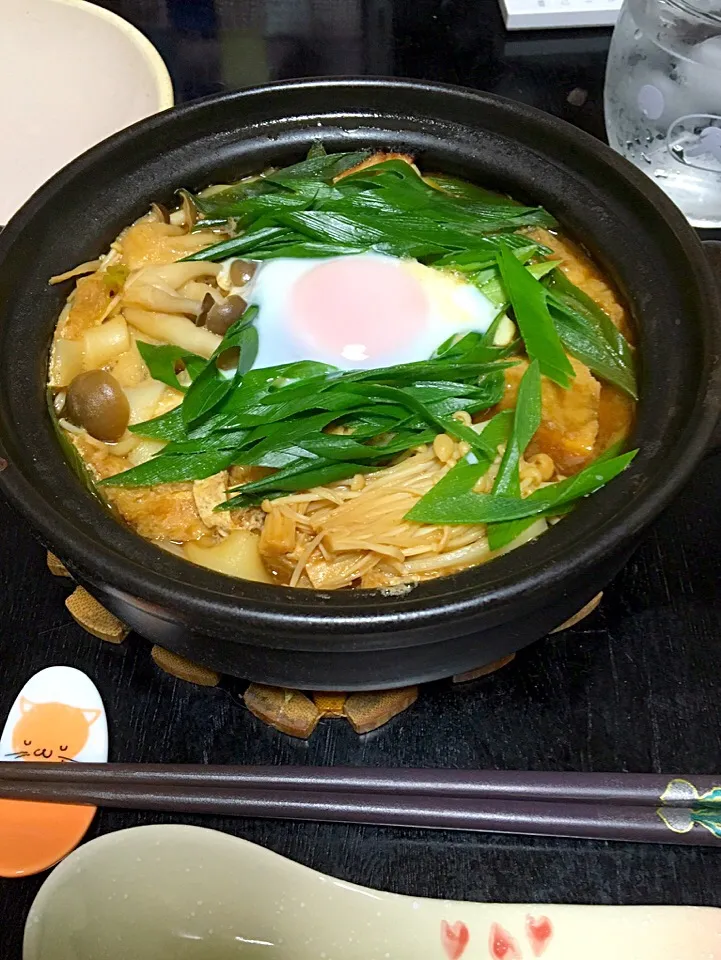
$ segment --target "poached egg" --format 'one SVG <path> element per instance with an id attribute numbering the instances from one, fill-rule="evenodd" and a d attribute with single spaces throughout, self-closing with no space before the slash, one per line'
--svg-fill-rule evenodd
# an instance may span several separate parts
<path id="1" fill-rule="evenodd" d="M 259 308 L 256 323 L 259 336 L 259 352 L 254 367 L 259 368 L 312 359 L 344 369 L 368 369 L 428 359 L 440 344 L 454 334 L 485 333 L 497 313 L 493 304 L 473 285 L 456 276 L 418 263 L 380 254 L 367 253 L 329 258 L 309 259 L 280 258 L 259 263 L 251 280 L 241 288 L 230 284 L 230 260 L 225 262 L 218 277 L 219 286 L 230 294 L 237 294 Z"/>

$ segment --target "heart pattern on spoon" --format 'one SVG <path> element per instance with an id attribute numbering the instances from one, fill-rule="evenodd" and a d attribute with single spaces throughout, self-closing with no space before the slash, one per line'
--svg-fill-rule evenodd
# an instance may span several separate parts
<path id="1" fill-rule="evenodd" d="M 459 960 L 462 956 L 469 941 L 470 937 L 469 930 L 465 923 L 458 921 L 451 925 L 444 919 L 441 923 L 441 941 L 447 956 L 449 960 Z"/>

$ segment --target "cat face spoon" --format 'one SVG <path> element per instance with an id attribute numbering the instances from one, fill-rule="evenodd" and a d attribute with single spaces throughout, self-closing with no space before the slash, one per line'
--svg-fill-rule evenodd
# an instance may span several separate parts
<path id="1" fill-rule="evenodd" d="M 108 730 L 103 703 L 96 688 L 86 675 L 73 668 L 58 666 L 43 669 L 28 681 L 12 705 L 0 738 L 0 760 L 71 763 L 76 762 L 106 762 L 108 757 Z M 46 870 L 68 854 L 80 842 L 95 814 L 95 807 L 0 799 L 0 877 L 20 877 Z"/>

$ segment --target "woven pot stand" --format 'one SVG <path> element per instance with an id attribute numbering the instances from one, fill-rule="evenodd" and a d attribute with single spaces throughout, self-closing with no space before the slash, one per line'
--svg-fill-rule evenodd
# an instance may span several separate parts
<path id="1" fill-rule="evenodd" d="M 317 692 L 310 693 L 250 683 L 243 696 L 245 705 L 256 717 L 285 734 L 299 738 L 309 738 L 322 718 L 345 719 L 358 734 L 367 733 L 380 727 L 411 706 L 418 697 L 418 686 L 367 693 Z M 122 643 L 130 632 L 128 627 L 106 609 L 82 587 L 76 586 L 65 602 L 67 609 L 78 624 L 90 634 L 103 641 L 116 644 Z M 203 686 L 215 686 L 222 680 L 219 673 L 154 644 L 151 655 L 158 668 L 181 680 Z M 465 683 L 494 672 L 510 663 L 516 655 L 512 654 L 493 663 L 453 677 L 454 684 Z M 603 597 L 600 592 L 576 614 L 553 631 L 555 633 L 573 626 L 594 611 Z M 48 552 L 46 565 L 54 576 L 70 578 L 70 574 L 58 558 Z"/>

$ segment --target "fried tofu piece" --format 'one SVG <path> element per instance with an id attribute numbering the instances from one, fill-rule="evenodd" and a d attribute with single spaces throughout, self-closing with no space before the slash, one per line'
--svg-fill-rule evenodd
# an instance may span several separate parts
<path id="1" fill-rule="evenodd" d="M 347 176 L 358 172 L 367 168 L 389 160 L 402 160 L 417 169 L 415 165 L 413 156 L 408 154 L 385 152 L 380 151 L 373 154 L 355 166 L 349 169 L 344 171 L 334 178 L 335 183 Z"/>
<path id="2" fill-rule="evenodd" d="M 103 497 L 140 536 L 150 540 L 167 540 L 181 542 L 194 541 L 213 532 L 202 520 L 194 499 L 192 482 L 176 482 L 147 487 L 130 488 L 106 486 L 102 488 Z M 109 454 L 101 447 L 96 447 L 84 435 L 68 435 L 95 479 L 104 479 L 126 470 L 130 465 L 126 459 Z"/>
<path id="3" fill-rule="evenodd" d="M 184 228 L 176 225 L 147 220 L 143 220 L 130 227 L 122 237 L 120 243 L 124 259 L 130 269 L 135 270 L 151 265 L 163 265 L 172 263 L 217 242 L 222 238 L 211 231 L 200 231 L 188 234 Z"/>
<path id="4" fill-rule="evenodd" d="M 216 511 L 215 507 L 228 499 L 229 471 L 223 471 L 210 477 L 193 482 L 193 497 L 200 517 L 207 527 L 228 532 L 235 530 L 246 530 L 257 533 L 263 529 L 266 515 L 258 506 L 230 511 Z"/>
<path id="5" fill-rule="evenodd" d="M 530 453 L 544 453 L 551 457 L 559 472 L 566 475 L 576 473 L 595 455 L 594 450 L 599 430 L 599 418 L 601 386 L 584 364 L 568 357 L 576 375 L 569 388 L 565 389 L 546 377 L 542 378 L 542 421 L 529 447 Z M 519 382 L 528 366 L 527 361 L 523 361 L 505 370 L 506 392 L 498 408 L 507 410 L 515 405 Z"/>
<path id="6" fill-rule="evenodd" d="M 527 360 L 523 360 L 517 361 L 517 357 L 513 357 L 513 366 L 509 367 L 504 370 L 504 377 L 505 381 L 504 390 L 504 394 L 497 407 L 498 411 L 515 408 L 520 381 L 528 368 L 529 364 Z"/>
<path id="7" fill-rule="evenodd" d="M 259 507 L 249 507 L 233 511 L 231 513 L 234 527 L 246 529 L 256 532 L 262 531 L 266 517 L 265 512 Z M 273 472 L 270 468 L 232 465 L 228 471 L 228 488 L 232 488 L 249 482 L 264 478 Z"/>
<path id="8" fill-rule="evenodd" d="M 178 542 L 194 541 L 211 533 L 200 517 L 195 503 L 191 482 L 180 482 L 140 488 L 105 487 L 103 492 L 109 503 L 114 506 L 126 522 L 141 536 L 149 540 L 170 540 Z"/>
<path id="9" fill-rule="evenodd" d="M 272 469 L 263 467 L 253 466 L 233 465 L 228 469 L 229 481 L 229 487 L 233 487 L 264 478 L 273 473 Z"/>
<path id="10" fill-rule="evenodd" d="M 110 371 L 123 388 L 136 386 L 150 377 L 149 370 L 138 350 L 136 339 L 132 339 L 130 348 L 115 359 L 110 367 Z"/>
<path id="11" fill-rule="evenodd" d="M 261 544 L 261 556 L 266 567 L 269 571 L 275 582 L 286 585 L 289 583 L 298 561 L 298 553 L 297 549 L 293 554 L 275 554 L 271 555 L 264 552 Z M 303 575 L 298 585 L 309 587 L 311 584 L 306 575 Z"/>
<path id="12" fill-rule="evenodd" d="M 96 273 L 86 277 L 79 279 L 72 297 L 72 302 L 68 315 L 58 327 L 58 336 L 71 340 L 79 338 L 88 329 L 98 324 L 108 308 L 111 298 L 110 290 L 101 273 Z"/>
<path id="13" fill-rule="evenodd" d="M 201 480 L 193 481 L 193 498 L 200 517 L 205 524 L 211 528 L 229 531 L 234 527 L 232 515 L 229 511 L 216 511 L 215 507 L 227 500 L 228 476 L 227 471 L 222 471 L 212 476 Z"/>
<path id="14" fill-rule="evenodd" d="M 260 540 L 260 551 L 262 556 L 272 562 L 278 557 L 292 552 L 296 546 L 296 525 L 294 520 L 276 508 L 270 510 L 266 517 L 262 530 Z"/>
<path id="15" fill-rule="evenodd" d="M 632 333 L 627 312 L 614 289 L 608 284 L 603 275 L 591 259 L 569 240 L 564 240 L 544 229 L 539 228 L 530 232 L 532 237 L 552 250 L 551 259 L 557 259 L 561 261 L 559 268 L 574 285 L 578 287 L 604 311 L 628 339 L 632 339 Z"/>
<path id="16" fill-rule="evenodd" d="M 85 434 L 66 433 L 66 437 L 76 448 L 93 478 L 97 480 L 101 480 L 126 470 L 130 465 L 125 458 L 108 454 L 105 445 L 92 443 Z"/>
<path id="17" fill-rule="evenodd" d="M 596 442 L 595 455 L 599 455 L 615 443 L 629 435 L 634 421 L 635 404 L 631 398 L 618 389 L 607 384 L 602 388 L 599 412 L 599 430 Z"/>
<path id="18" fill-rule="evenodd" d="M 542 382 L 542 420 L 533 442 L 534 451 L 549 455 L 561 473 L 572 474 L 581 469 L 593 456 L 599 428 L 599 415 L 601 384 L 593 376 L 587 367 L 573 358 L 569 358 L 576 376 L 567 390 L 545 377 Z"/>

